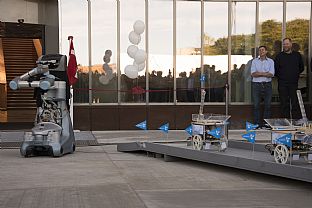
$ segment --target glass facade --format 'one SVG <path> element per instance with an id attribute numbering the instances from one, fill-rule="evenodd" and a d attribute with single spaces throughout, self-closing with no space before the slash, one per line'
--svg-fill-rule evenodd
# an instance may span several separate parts
<path id="1" fill-rule="evenodd" d="M 149 23 L 149 57 L 148 61 L 149 85 L 149 102 L 154 103 L 164 103 L 173 102 L 174 86 L 173 79 L 174 81 L 173 66 L 173 2 L 165 0 L 160 0 L 158 1 L 149 1 L 148 8 L 149 6 L 149 13 L 148 17 Z"/>
<path id="2" fill-rule="evenodd" d="M 60 39 L 61 49 L 61 53 L 65 54 L 69 54 L 69 45 L 68 36 L 73 36 L 74 45 L 78 68 L 77 74 L 78 80 L 73 87 L 74 89 L 74 103 L 89 103 L 89 78 L 88 71 L 89 73 L 88 60 L 88 3 L 85 1 L 81 1 L 79 5 L 73 1 L 61 1 L 60 6 L 61 17 L 60 21 L 61 41 Z"/>
<path id="3" fill-rule="evenodd" d="M 287 2 L 286 19 L 286 37 L 291 37 L 293 44 L 293 50 L 298 51 L 302 54 L 303 58 L 303 62 L 305 66 L 304 72 L 300 76 L 298 86 L 301 91 L 302 95 L 304 101 L 308 101 L 309 97 L 308 82 L 309 75 L 311 71 L 308 68 L 309 64 L 309 36 L 310 14 L 311 9 L 310 2 Z"/>
<path id="4" fill-rule="evenodd" d="M 227 81 L 228 73 L 227 74 L 228 68 L 227 60 L 228 58 L 227 44 L 228 30 L 228 4 L 225 2 L 205 2 L 204 7 L 204 36 L 203 51 L 204 55 L 203 66 L 203 71 L 204 75 L 207 79 L 205 86 L 206 94 L 205 98 L 205 102 L 225 102 L 225 85 Z M 219 12 L 214 12 L 217 10 Z"/>
<path id="5" fill-rule="evenodd" d="M 282 51 L 282 41 L 283 35 L 282 37 L 283 25 L 283 2 L 260 2 L 259 5 L 259 45 L 266 45 L 268 52 L 268 57 L 274 59 L 277 54 Z M 272 82 L 272 102 L 279 102 L 278 90 L 278 86 L 277 79 L 273 77 Z M 275 12 L 270 12 L 271 9 L 274 9 Z"/>
<path id="6" fill-rule="evenodd" d="M 251 76 L 250 72 L 252 59 L 253 59 L 252 55 L 255 50 L 255 38 L 256 28 L 255 24 L 256 20 L 256 2 L 233 2 L 232 7 L 232 25 L 231 29 L 232 33 L 231 54 L 231 102 L 244 102 L 251 103 Z"/>
<path id="7" fill-rule="evenodd" d="M 275 1 L 263 0 L 255 1 L 249 0 L 235 1 L 201 0 L 196 1 L 178 0 L 99 0 L 79 1 L 79 4 L 69 0 L 60 0 L 61 11 L 60 28 L 62 33 L 61 40 L 61 52 L 68 54 L 68 48 L 67 35 L 74 35 L 74 43 L 79 69 L 78 76 L 79 80 L 74 87 L 74 103 L 91 105 L 95 103 L 104 104 L 125 104 L 129 103 L 142 104 L 182 104 L 200 102 L 200 89 L 204 87 L 206 91 L 205 103 L 209 104 L 225 103 L 225 84 L 230 83 L 230 104 L 252 104 L 251 91 L 250 67 L 252 58 L 256 56 L 257 47 L 264 44 L 268 49 L 269 57 L 274 58 L 282 49 L 282 39 L 289 36 L 293 41 L 293 50 L 297 50 L 302 54 L 305 65 L 305 71 L 300 75 L 299 85 L 305 102 L 309 101 L 311 89 L 309 64 L 310 66 L 311 30 L 311 1 Z M 137 48 L 146 51 L 146 60 L 143 68 L 134 79 L 128 77 L 125 72 L 126 65 L 133 65 L 134 59 L 129 56 L 129 46 L 133 44 L 129 38 L 134 24 L 138 20 L 145 22 L 145 31 L 141 35 Z M 277 87 L 277 80 L 273 79 L 273 102 L 279 102 Z M 91 19 L 89 26 L 91 37 L 88 37 L 88 14 Z M 91 8 L 88 13 L 88 3 Z M 90 47 L 92 53 L 87 53 Z"/>
<path id="8" fill-rule="evenodd" d="M 201 71 L 201 60 L 200 62 L 201 54 L 201 5 L 200 1 L 194 1 L 190 2 L 186 1 L 177 1 L 176 10 L 177 15 L 176 16 L 177 33 L 176 36 L 176 52 L 177 84 L 177 102 L 200 102 L 200 91 L 201 85 L 200 81 Z"/>
<path id="9" fill-rule="evenodd" d="M 92 64 L 91 68 L 92 76 L 92 103 L 117 103 L 117 85 L 117 18 L 116 1 L 106 0 L 93 0 L 92 3 L 92 23 L 91 21 L 92 27 L 91 35 L 92 43 Z"/>
<path id="10" fill-rule="evenodd" d="M 146 100 L 145 92 L 146 86 L 146 81 L 145 70 L 139 72 L 137 79 L 132 79 L 125 75 L 125 70 L 126 66 L 133 64 L 133 58 L 129 57 L 127 53 L 128 47 L 134 43 L 131 43 L 129 38 L 130 34 L 134 30 L 133 27 L 134 23 L 138 20 L 145 22 L 145 1 L 139 0 L 130 0 L 124 1 L 120 1 L 120 56 L 120 62 L 121 60 L 120 69 L 121 74 L 120 81 L 120 102 L 140 103 L 144 103 Z M 145 32 L 139 36 L 137 48 L 146 51 L 145 44 Z"/>

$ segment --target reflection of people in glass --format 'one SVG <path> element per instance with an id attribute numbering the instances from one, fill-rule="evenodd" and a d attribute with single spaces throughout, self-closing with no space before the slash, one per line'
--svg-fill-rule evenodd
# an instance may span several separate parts
<path id="1" fill-rule="evenodd" d="M 218 102 L 223 102 L 224 97 L 224 93 L 225 79 L 222 77 L 225 77 L 221 74 L 221 70 L 219 70 L 215 72 L 215 83 L 214 90 L 215 100 L 212 100 Z M 214 68 L 214 65 L 213 66 Z"/>
<path id="2" fill-rule="evenodd" d="M 188 102 L 193 102 L 195 101 L 194 94 L 194 76 L 192 72 L 190 72 L 190 74 L 187 80 L 187 94 Z"/>
<path id="3" fill-rule="evenodd" d="M 165 88 L 165 81 L 163 77 L 162 76 L 162 71 L 157 71 L 156 74 L 157 74 L 155 78 L 155 83 L 156 83 L 155 87 L 156 91 L 154 92 L 155 96 L 156 102 L 165 102 L 166 100 L 166 92 L 162 90 L 166 89 Z"/>
<path id="4" fill-rule="evenodd" d="M 150 91 L 149 94 L 149 98 L 150 102 L 156 102 L 156 96 L 155 92 L 156 88 L 156 72 L 157 71 L 153 70 L 150 75 L 149 80 L 150 81 L 149 86 Z"/>
<path id="5" fill-rule="evenodd" d="M 292 51 L 299 52 L 300 50 L 300 45 L 296 43 L 292 43 Z"/>
<path id="6" fill-rule="evenodd" d="M 185 102 L 189 101 L 187 99 L 187 90 L 186 92 L 187 86 L 187 78 L 188 80 L 186 72 L 181 72 L 178 77 L 176 83 L 177 81 L 177 100 L 181 102 Z"/>
<path id="7" fill-rule="evenodd" d="M 280 40 L 276 40 L 275 42 L 274 40 L 273 51 L 274 49 L 272 56 L 268 56 L 270 55 L 268 53 L 267 56 L 273 58 L 271 59 L 275 59 L 275 57 L 281 52 L 282 48 L 281 49 L 282 43 Z"/>
<path id="8" fill-rule="evenodd" d="M 194 84 L 193 88 L 194 92 L 194 96 L 195 102 L 200 102 L 201 98 L 201 83 L 200 79 L 201 75 L 201 68 L 196 68 L 193 78 L 194 78 Z"/>
<path id="9" fill-rule="evenodd" d="M 243 89 L 241 84 L 243 81 L 243 77 L 242 77 L 245 66 L 243 63 L 239 69 L 237 65 L 238 64 L 234 64 L 233 66 L 233 70 L 231 72 L 231 76 L 232 94 L 232 100 L 238 102 L 242 101 L 243 97 L 243 94 L 241 93 Z"/>
<path id="10" fill-rule="evenodd" d="M 168 73 L 168 75 L 164 78 L 165 80 L 165 85 L 166 85 L 165 87 L 166 91 L 165 90 L 166 95 L 165 93 L 166 98 L 166 102 L 172 102 L 173 98 L 173 78 L 171 70 L 169 68 Z"/>
<path id="11" fill-rule="evenodd" d="M 276 56 L 275 63 L 276 75 L 278 78 L 278 88 L 281 106 L 282 115 L 286 118 L 290 118 L 290 102 L 291 104 L 291 112 L 292 118 L 297 119 L 301 118 L 297 96 L 296 91 L 298 87 L 298 82 L 300 73 L 303 72 L 304 68 L 302 57 L 300 53 L 292 50 L 292 42 L 290 38 L 285 38 L 283 41 L 283 51 Z"/>
<path id="12" fill-rule="evenodd" d="M 236 84 L 237 88 L 237 90 L 239 90 L 238 96 L 237 98 L 239 102 L 243 102 L 244 100 L 244 93 L 242 93 L 242 92 L 244 88 L 244 79 L 243 74 L 245 70 L 246 65 L 244 64 L 242 64 L 239 69 L 238 72 L 238 79 L 235 81 L 239 83 Z"/>
<path id="13" fill-rule="evenodd" d="M 260 104 L 262 97 L 264 100 L 264 113 L 263 118 L 270 118 L 271 114 L 271 107 L 272 89 L 272 85 L 271 81 L 274 74 L 274 64 L 273 60 L 267 57 L 267 50 L 266 46 L 259 46 L 259 57 L 253 60 L 251 68 L 252 84 L 252 91 L 254 103 L 254 123 L 259 125 L 259 128 L 262 124 L 260 122 Z"/>
<path id="14" fill-rule="evenodd" d="M 243 74 L 244 82 L 244 101 L 247 102 L 251 102 L 251 78 L 252 80 L 251 73 L 251 68 L 252 62 L 256 56 L 256 53 L 255 48 L 253 48 L 251 49 L 252 59 L 249 60 L 246 65 Z"/>

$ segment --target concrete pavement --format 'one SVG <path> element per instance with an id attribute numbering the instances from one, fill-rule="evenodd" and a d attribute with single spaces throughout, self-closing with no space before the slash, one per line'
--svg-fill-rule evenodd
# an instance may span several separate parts
<path id="1" fill-rule="evenodd" d="M 76 138 L 81 139 L 87 138 L 89 139 L 96 138 L 103 146 L 93 146 L 79 147 L 75 153 L 58 158 L 46 157 L 46 156 L 26 158 L 21 157 L 18 149 L 0 149 L 0 208 L 15 207 L 53 207 L 57 208 L 84 207 L 108 207 L 117 208 L 121 207 L 138 208 L 142 207 L 155 208 L 172 208 L 179 207 L 183 208 L 198 207 L 310 207 L 312 203 L 312 184 L 265 175 L 208 164 L 184 160 L 176 162 L 164 162 L 162 158 L 149 157 L 144 153 L 125 153 L 117 152 L 115 143 L 142 140 L 156 140 L 161 141 L 168 138 L 159 131 L 150 132 L 134 131 L 118 131 L 114 132 L 77 132 Z M 185 140 L 185 132 L 169 132 L 168 139 L 177 140 Z M 239 139 L 240 132 L 233 132 L 233 138 Z M 268 132 L 261 132 L 263 139 L 267 139 Z M 1 131 L 3 140 L 5 135 Z"/>

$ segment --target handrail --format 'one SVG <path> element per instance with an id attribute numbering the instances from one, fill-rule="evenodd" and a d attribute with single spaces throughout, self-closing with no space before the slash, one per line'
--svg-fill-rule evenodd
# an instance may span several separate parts
<path id="1" fill-rule="evenodd" d="M 0 38 L 0 109 L 2 110 L 6 110 L 7 108 L 7 88 L 6 77 L 6 73 L 4 59 L 3 47 L 2 42 L 2 38 Z"/>
<path id="2" fill-rule="evenodd" d="M 40 41 L 40 39 L 33 39 L 34 46 L 38 57 L 42 56 L 42 45 Z"/>
<path id="3" fill-rule="evenodd" d="M 5 69 L 4 56 L 2 42 L 2 38 L 0 38 L 0 83 L 6 83 L 6 76 Z"/>

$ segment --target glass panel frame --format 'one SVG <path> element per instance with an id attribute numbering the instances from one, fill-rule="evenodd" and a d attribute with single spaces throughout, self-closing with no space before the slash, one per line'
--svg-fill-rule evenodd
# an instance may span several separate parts
<path id="1" fill-rule="evenodd" d="M 60 5 L 61 15 L 60 23 L 61 21 L 60 49 L 62 53 L 67 55 L 67 59 L 69 52 L 69 47 L 68 36 L 73 36 L 73 41 L 78 67 L 77 75 L 79 80 L 73 85 L 74 95 L 74 104 L 89 104 L 89 90 L 90 88 L 89 83 L 88 52 L 87 47 L 88 49 L 88 23 L 88 2 L 84 1 L 80 4 L 70 0 L 62 0 Z M 79 22 L 79 24 L 76 23 Z"/>
<path id="2" fill-rule="evenodd" d="M 185 1 L 177 1 L 176 12 L 177 13 L 176 22 L 177 27 L 176 30 L 176 56 L 176 77 L 177 87 L 176 91 L 177 103 L 200 102 L 200 91 L 201 85 L 200 81 L 201 73 L 201 2 L 193 1 L 189 2 Z"/>
<path id="3" fill-rule="evenodd" d="M 92 44 L 92 64 L 91 68 L 92 72 L 92 103 L 117 103 L 118 91 L 117 80 L 117 14 L 116 5 L 117 5 L 115 0 L 93 0 L 92 3 L 92 27 L 91 25 L 92 30 L 91 34 Z"/>
<path id="4" fill-rule="evenodd" d="M 149 18 L 149 61 L 148 65 L 149 69 L 149 103 L 173 103 L 174 95 L 174 85 L 173 62 L 173 1 L 161 0 L 155 1 L 149 1 Z"/>
<path id="5" fill-rule="evenodd" d="M 87 2 L 80 4 L 75 4 L 76 7 L 80 7 L 79 11 L 79 15 L 73 15 L 70 11 L 74 9 L 66 9 L 66 3 L 71 2 L 72 5 L 74 2 L 63 0 L 62 1 L 62 11 L 60 23 L 61 25 L 61 32 L 62 36 L 60 42 L 61 46 L 61 50 L 65 54 L 67 54 L 68 46 L 67 37 L 63 36 L 69 33 L 74 36 L 74 44 L 76 52 L 77 60 L 82 66 L 79 67 L 80 71 L 83 70 L 88 71 L 88 57 L 87 50 L 82 50 L 82 48 L 88 48 L 87 34 L 87 15 L 88 11 L 87 6 Z M 286 24 L 287 18 L 284 23 L 282 18 L 284 16 L 288 17 L 286 13 L 291 13 L 290 8 L 292 8 L 291 4 L 306 2 L 309 7 L 309 13 L 311 13 L 311 1 L 307 0 L 295 1 L 297 0 L 287 1 L 284 5 L 284 1 L 260 0 L 258 6 L 259 11 L 260 9 L 259 16 L 259 22 L 255 25 L 261 26 L 260 23 L 264 21 L 261 18 L 262 13 L 261 8 L 263 4 L 279 4 L 278 9 L 282 12 L 279 15 L 279 21 L 282 24 Z M 74 86 L 76 99 L 74 103 L 76 105 L 84 104 L 88 103 L 88 90 L 84 92 L 80 91 L 81 89 L 89 89 L 95 86 L 89 86 L 88 76 L 86 76 L 82 82 L 86 85 L 82 86 Z M 116 27 L 121 27 L 120 33 L 115 35 L 122 37 L 116 42 L 120 41 L 121 51 L 119 52 L 124 53 L 126 50 L 124 46 L 126 45 L 123 39 L 125 33 L 123 30 L 123 24 L 122 19 L 124 15 L 123 7 L 122 5 L 126 2 L 131 2 L 128 0 L 117 0 L 116 8 L 120 5 L 121 22 L 120 20 L 121 25 Z M 77 22 L 77 18 L 83 19 L 79 21 L 79 29 L 75 29 L 72 27 L 69 29 L 64 22 L 70 22 L 73 16 L 75 16 L 75 22 Z M 161 104 L 159 103 L 155 103 L 148 101 L 144 99 L 137 102 L 122 102 L 125 101 L 121 99 L 119 104 Z M 309 27 L 308 52 L 307 51 L 309 60 L 311 56 L 310 47 L 311 49 L 311 20 L 309 23 Z M 144 8 L 147 6 L 151 9 L 149 5 L 144 4 L 155 1 L 153 0 L 137 0 L 140 4 L 140 10 L 144 11 Z M 190 4 L 194 3 L 194 1 L 187 1 L 173 0 L 169 2 L 174 2 L 178 5 L 175 12 L 179 13 L 179 5 L 186 2 Z M 176 37 L 173 37 L 173 42 L 177 42 L 179 45 L 179 35 L 180 35 L 178 23 L 179 24 L 178 17 L 176 21 L 177 25 L 177 30 Z M 260 43 L 255 45 L 261 45 L 264 36 L 261 36 L 261 30 L 259 30 L 257 34 L 255 34 L 260 36 L 255 40 L 255 43 Z M 286 30 L 283 34 L 283 26 L 279 26 L 281 29 L 281 38 L 287 36 L 287 25 L 285 25 Z M 205 0 L 204 3 L 215 2 L 223 2 L 228 5 L 228 1 L 216 0 Z M 180 86 L 179 81 L 179 72 L 177 69 L 176 78 L 173 82 L 177 82 L 177 88 L 181 87 Z M 143 83 L 143 89 L 150 83 L 146 83 L 146 79 L 149 80 L 144 76 L 139 86 Z M 140 19 L 144 21 L 145 15 L 149 15 L 149 11 L 145 12 L 141 12 Z M 233 99 L 231 103 L 235 105 L 250 104 L 250 102 L 233 102 Z M 198 26 L 201 22 L 199 16 L 200 10 L 200 5 L 196 11 L 198 15 Z M 173 102 L 177 105 L 182 104 L 182 105 L 187 104 L 192 104 L 192 102 Z M 305 102 L 311 102 L 310 94 L 311 90 L 309 90 L 309 93 Z M 179 55 L 174 56 L 174 53 L 172 59 L 174 60 L 176 59 L 178 64 L 179 60 Z M 242 0 L 238 2 L 256 2 L 258 1 L 252 0 Z M 117 104 L 116 98 L 112 103 L 99 103 L 102 104 Z M 219 103 L 212 102 L 205 102 L 209 105 L 214 105 Z M 145 38 L 143 34 L 142 39 L 144 44 L 143 48 L 145 48 Z M 199 36 L 195 38 L 199 43 L 195 45 L 201 46 L 199 45 L 200 40 Z M 86 96 L 82 96 L 81 100 L 79 97 L 78 90 L 80 94 L 86 94 Z M 196 31 L 200 34 L 200 25 Z M 123 71 L 124 66 L 120 66 L 120 70 Z M 121 92 L 118 92 L 118 96 L 123 93 L 121 88 Z M 232 29 L 232 23 L 227 25 Z M 200 67 L 200 62 L 198 59 L 198 67 L 195 68 Z M 122 55 L 119 61 L 123 62 Z M 93 10 L 90 15 L 95 15 Z M 177 99 L 180 95 L 177 93 L 176 95 Z M 274 99 L 271 101 L 278 101 L 278 99 Z M 173 104 L 171 103 L 160 103 L 163 104 Z M 198 5 L 202 1 L 197 1 Z M 195 47 L 199 50 L 201 49 L 200 47 Z M 93 58 L 92 61 L 97 62 Z M 312 14 L 309 14 L 310 19 Z M 96 3 L 93 0 L 92 3 Z M 92 44 L 95 45 L 94 41 Z M 71 23 L 66 23 L 69 25 Z M 311 77 L 308 78 L 311 80 Z M 175 94 L 177 91 L 174 91 Z M 80 100 L 77 100 L 78 97 Z M 280 44 L 276 44 L 276 46 Z M 118 56 L 119 54 L 115 54 Z M 211 99 L 207 100 L 211 101 Z M 77 11 L 77 9 L 74 10 Z M 204 56 L 204 54 L 201 55 Z M 308 87 L 311 88 L 311 86 Z"/>
<path id="6" fill-rule="evenodd" d="M 267 56 L 274 60 L 275 56 L 282 50 L 283 24 L 283 2 L 259 2 L 259 45 L 266 45 L 268 52 Z M 277 78 L 273 76 L 272 81 L 272 103 L 279 103 L 279 98 Z M 273 13 L 268 13 L 272 10 L 276 11 Z"/>
<path id="7" fill-rule="evenodd" d="M 256 2 L 233 2 L 232 7 L 233 16 L 231 29 L 232 29 L 231 56 L 231 85 L 232 83 L 231 92 L 231 102 L 250 103 L 252 102 L 251 93 L 251 76 L 250 72 L 252 59 L 255 57 L 255 53 L 256 21 Z"/>
<path id="8" fill-rule="evenodd" d="M 309 95 L 309 89 L 308 89 L 310 81 L 308 77 L 310 77 L 311 71 L 309 68 L 311 61 L 309 57 L 309 33 L 311 10 L 311 2 L 287 2 L 286 7 L 286 33 L 285 37 L 290 37 L 292 40 L 292 44 L 293 50 L 300 52 L 302 56 L 304 65 L 304 71 L 300 75 L 298 87 L 301 91 L 303 101 L 308 101 L 310 96 Z"/>
<path id="9" fill-rule="evenodd" d="M 145 23 L 145 0 L 121 0 L 120 3 L 120 70 L 121 74 L 120 81 L 120 103 L 146 103 L 146 92 L 145 94 L 146 86 L 146 75 L 145 70 L 139 72 L 137 78 L 132 79 L 125 75 L 125 68 L 129 65 L 133 65 L 134 59 L 127 54 L 127 50 L 129 46 L 134 44 L 130 42 L 129 37 L 130 33 L 134 31 L 133 26 L 136 21 L 139 20 L 143 21 Z M 145 32 L 138 37 L 136 35 L 138 42 L 137 47 L 145 51 L 146 53 L 145 40 Z"/>
<path id="10" fill-rule="evenodd" d="M 220 103 L 224 104 L 225 100 L 225 85 L 227 81 L 228 77 L 228 55 L 227 51 L 228 27 L 228 16 L 224 15 L 224 11 L 227 15 L 228 7 L 228 3 L 224 2 L 206 1 L 204 5 L 204 41 L 203 46 L 204 50 L 203 59 L 204 57 L 203 68 L 203 74 L 206 78 L 205 87 L 206 92 L 205 101 L 207 104 L 212 103 Z"/>

